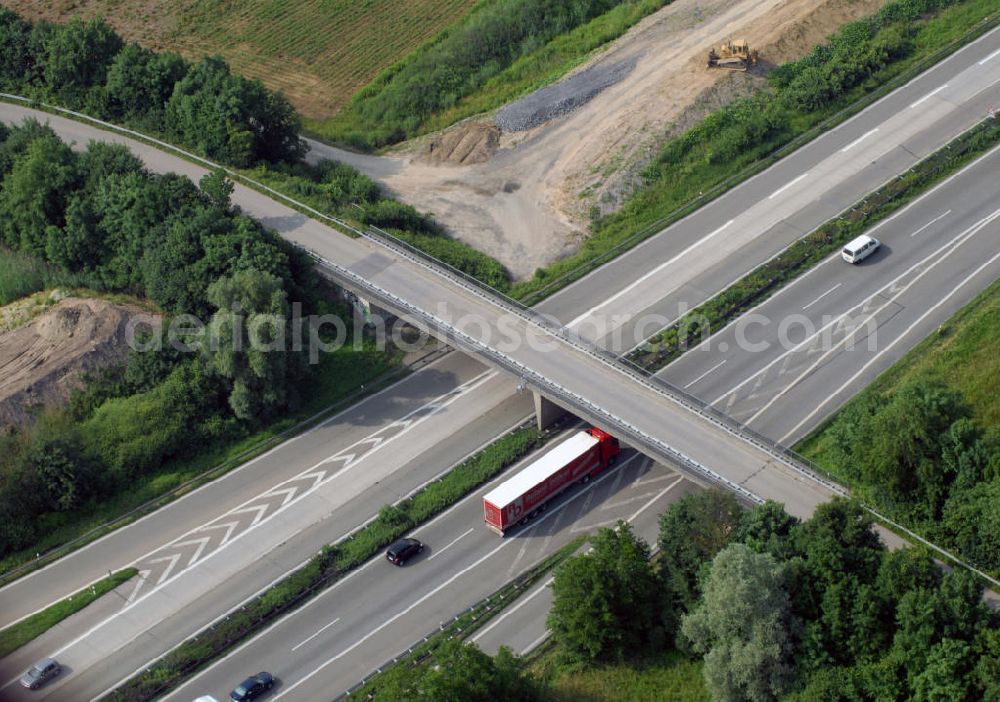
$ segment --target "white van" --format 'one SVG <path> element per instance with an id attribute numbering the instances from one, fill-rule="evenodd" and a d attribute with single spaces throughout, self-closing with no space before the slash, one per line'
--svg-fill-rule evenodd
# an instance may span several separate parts
<path id="1" fill-rule="evenodd" d="M 880 245 L 879 240 L 866 235 L 862 235 L 848 243 L 842 251 L 842 256 L 844 260 L 850 263 L 857 263 L 863 260 L 876 251 Z"/>

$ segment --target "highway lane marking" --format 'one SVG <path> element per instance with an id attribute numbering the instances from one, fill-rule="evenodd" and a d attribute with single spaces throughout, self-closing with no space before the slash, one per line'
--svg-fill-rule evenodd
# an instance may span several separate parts
<path id="1" fill-rule="evenodd" d="M 806 310 L 813 306 L 820 301 L 841 287 L 842 287 L 843 283 L 838 283 L 830 289 L 825 292 L 808 304 L 803 307 L 802 310 Z"/>
<path id="2" fill-rule="evenodd" d="M 337 617 L 332 621 L 325 625 L 313 634 L 292 648 L 291 651 L 293 652 L 315 638 L 328 629 L 340 621 L 341 617 Z"/>
<path id="3" fill-rule="evenodd" d="M 630 517 L 625 521 L 629 523 L 634 522 L 642 513 L 659 500 L 676 486 L 684 481 L 684 476 L 678 476 L 677 480 L 665 488 L 656 495 L 648 502 L 638 510 Z"/>
<path id="4" fill-rule="evenodd" d="M 275 699 L 282 697 L 310 679 L 324 668 L 340 659 L 401 618 L 467 573 L 473 570 L 491 558 L 497 553 L 517 540 L 516 538 L 507 538 L 479 559 L 459 571 L 413 603 L 367 633 L 348 647 L 319 665 L 311 672 L 290 686 L 279 691 Z M 611 473 L 606 473 L 589 483 L 569 499 L 543 514 L 535 523 L 527 527 L 519 536 L 523 535 L 536 528 L 546 520 L 564 509 L 576 499 L 592 490 L 606 479 Z M 635 454 L 618 466 L 620 470 L 640 454 Z M 449 509 L 446 513 L 464 503 L 464 499 Z M 476 493 L 469 498 L 481 498 L 481 493 Z M 316 602 L 321 598 L 316 598 L 311 602 Z"/>
<path id="5" fill-rule="evenodd" d="M 475 530 L 473 528 L 469 528 L 468 530 L 440 549 L 435 551 L 427 560 L 428 562 L 432 560 L 437 556 L 444 552 L 449 548 L 453 546 L 460 540 Z"/>
<path id="6" fill-rule="evenodd" d="M 657 493 L 653 492 L 644 492 L 644 493 L 613 503 L 609 503 L 601 506 L 601 511 L 618 508 L 647 498 Z"/>
<path id="7" fill-rule="evenodd" d="M 731 219 L 724 224 L 701 239 L 695 242 L 665 262 L 661 264 L 618 292 L 579 316 L 565 326 L 571 329 L 597 310 L 610 304 L 630 292 L 650 278 L 658 274 L 664 269 L 676 262 L 693 250 L 699 248 L 730 226 L 735 221 Z"/>
<path id="8" fill-rule="evenodd" d="M 415 374 L 395 381 L 385 388 L 362 399 L 354 405 L 341 410 L 328 419 L 305 431 L 290 437 L 262 454 L 246 462 L 217 479 L 203 485 L 181 496 L 162 509 L 153 512 L 144 516 L 120 530 L 115 530 L 97 539 L 38 570 L 33 571 L 0 588 L 0 592 L 17 586 L 31 578 L 40 575 L 64 562 L 96 547 L 106 540 L 114 538 L 125 529 L 132 528 L 141 523 L 152 519 L 170 509 L 174 508 L 202 492 L 240 474 L 255 464 L 286 448 L 291 444 L 307 437 L 332 422 L 351 412 L 356 412 L 360 408 L 385 394 L 396 392 L 398 386 L 411 381 Z M 51 605 L 47 604 L 35 611 L 27 614 L 5 625 L 10 626 L 36 614 Z M 299 426 L 312 421 L 326 410 L 321 411 L 302 421 Z M 443 362 L 447 357 L 432 361 L 426 368 L 431 368 Z M 88 587 L 102 579 L 98 578 L 86 584 L 81 589 Z M 146 558 L 151 552 L 141 557 Z"/>
<path id="9" fill-rule="evenodd" d="M 951 213 L 953 211 L 950 209 L 921 227 L 909 235 L 911 238 L 916 236 L 922 232 Z"/>
<path id="10" fill-rule="evenodd" d="M 450 396 L 446 402 L 440 404 L 436 400 L 427 404 L 423 407 L 413 411 L 411 415 L 423 411 L 423 408 L 433 405 L 437 405 L 435 411 L 426 414 L 419 418 L 403 431 L 395 435 L 375 449 L 370 450 L 364 455 L 369 455 L 379 448 L 386 445 L 435 414 L 439 410 L 449 405 L 467 392 L 479 386 L 498 374 L 496 371 L 488 371 L 440 397 L 445 397 Z M 143 596 L 128 603 L 120 610 L 101 622 L 95 625 L 87 631 L 52 654 L 54 656 L 61 654 L 92 635 L 101 628 L 120 617 L 147 598 L 153 595 L 189 569 L 186 568 L 174 574 L 169 580 L 160 582 L 151 590 Z M 233 543 L 247 534 L 251 533 L 255 527 L 252 527 L 239 534 L 227 543 Z M 172 545 L 198 531 L 198 528 L 183 536 L 176 539 L 167 546 Z M 289 506 L 287 505 L 276 511 L 266 521 L 285 510 Z M 222 551 L 222 546 L 207 556 L 206 560 Z M 314 491 L 319 486 L 315 486 L 303 493 L 303 496 Z M 165 547 L 161 547 L 147 555 L 153 555 Z M 132 563 L 136 563 L 144 561 L 147 557 L 144 557 Z M 334 476 L 339 475 L 348 469 L 343 469 Z M 464 388 L 463 392 L 455 393 L 460 388 Z M 130 641 L 142 635 L 142 631 L 137 636 L 130 640 Z M 359 458 L 355 463 L 355 465 L 363 459 Z M 314 470 L 316 466 L 307 470 Z M 365 440 L 363 440 L 355 443 L 361 443 Z M 325 461 L 317 465 L 322 465 Z M 164 559 L 155 559 L 159 561 Z"/>
<path id="11" fill-rule="evenodd" d="M 641 486 L 655 483 L 673 479 L 676 475 L 664 475 L 644 480 L 635 483 L 636 486 Z"/>
<path id="12" fill-rule="evenodd" d="M 545 640 L 551 634 L 547 629 L 545 632 L 531 643 L 522 651 L 520 655 L 525 655 L 533 650 Z"/>
<path id="13" fill-rule="evenodd" d="M 942 299 L 926 311 L 883 349 L 877 353 L 867 362 L 849 379 L 833 393 L 828 395 L 820 404 L 779 440 L 783 442 L 809 420 L 834 397 L 842 392 L 883 355 L 891 349 L 929 316 L 944 304 L 971 280 L 1000 258 L 1000 253 L 997 253 L 961 281 Z"/>
<path id="14" fill-rule="evenodd" d="M 361 573 L 378 564 L 385 564 L 381 558 L 371 558 L 356 569 L 352 570 L 324 591 L 321 596 L 311 599 L 300 609 L 290 613 L 241 644 L 211 665 L 186 680 L 173 690 L 172 694 L 176 695 L 179 691 L 193 683 L 203 675 L 250 646 L 284 621 L 304 612 L 308 608 L 322 600 L 322 596 L 328 595 Z M 413 536 L 425 531 L 457 509 L 474 496 L 484 494 L 489 489 L 490 483 L 480 488 L 481 493 L 475 493 L 450 507 L 414 531 Z M 262 594 L 287 577 L 288 574 L 305 566 L 311 559 L 307 559 L 288 571 L 277 576 L 274 580 L 246 598 L 234 609 L 238 609 Z M 485 442 L 454 464 L 460 464 L 486 447 L 522 424 L 524 419 Z M 123 678 L 101 693 L 98 698 L 103 697 L 148 666 L 144 665 Z M 413 490 L 410 495 L 436 480 L 450 469 L 445 469 L 439 474 L 429 479 Z M 196 635 L 218 621 L 229 615 L 229 611 L 201 629 Z M 360 524 L 357 528 L 365 526 L 377 518 L 377 513 Z M 338 545 L 350 535 L 345 535 L 333 543 Z M 495 478 L 493 484 L 498 482 L 503 478 Z"/>
<path id="15" fill-rule="evenodd" d="M 972 49 L 980 42 L 984 43 L 994 34 L 1000 31 L 1000 27 L 996 27 L 974 41 L 966 44 L 926 71 L 916 76 L 878 100 L 871 106 L 879 105 L 906 92 L 915 83 L 924 78 L 945 70 L 965 52 Z M 842 130 L 849 129 L 854 122 L 862 118 L 868 111 L 864 110 L 852 116 L 832 129 L 824 132 L 803 147 L 803 151 L 821 144 Z M 700 211 L 700 209 L 671 224 L 625 253 L 623 257 L 641 255 L 641 249 L 651 245 L 663 233 L 686 222 Z M 769 171 L 765 170 L 745 180 L 720 197 L 716 202 L 722 202 L 727 198 L 735 198 L 737 193 L 758 179 L 765 177 Z M 586 285 L 586 278 L 580 278 L 555 292 L 548 300 L 567 295 L 574 287 Z M 973 166 L 980 160 L 985 158 L 990 154 L 986 154 L 935 186 L 934 191 Z M 894 217 L 914 205 L 920 200 L 915 200 L 892 216 Z M 955 77 L 960 77 L 971 71 L 971 67 L 958 72 Z M 731 283 L 722 288 L 719 292 L 729 287 Z M 596 310 L 595 306 L 587 314 Z M 731 282 L 736 283 L 738 279 Z"/>
<path id="16" fill-rule="evenodd" d="M 900 288 L 883 304 L 879 306 L 861 322 L 855 325 L 851 331 L 818 358 L 804 371 L 769 400 L 764 405 L 761 409 L 748 419 L 744 424 L 750 424 L 771 407 L 781 398 L 797 386 L 802 379 L 808 376 L 827 358 L 854 337 L 859 329 L 866 328 L 870 321 L 874 321 L 877 315 L 892 304 L 925 276 L 943 262 L 961 246 L 983 229 L 1000 215 L 1000 209 L 998 209 L 951 241 L 962 239 L 918 274 L 909 282 Z M 936 254 L 931 254 L 924 261 L 931 258 Z M 878 294 L 868 298 L 872 301 Z"/>
<path id="17" fill-rule="evenodd" d="M 863 141 L 870 136 L 878 132 L 879 128 L 877 127 L 871 130 L 870 130 L 859 137 L 841 149 L 841 153 L 845 153 L 852 148 Z"/>
<path id="18" fill-rule="evenodd" d="M 928 262 L 936 258 L 938 260 L 919 275 L 921 276 L 947 258 L 951 252 L 941 254 L 951 247 L 953 251 L 983 228 L 999 214 L 1000 210 L 994 212 L 970 227 L 947 242 L 924 258 L 918 261 L 880 289 L 860 303 L 852 306 L 841 315 L 819 329 L 813 334 L 775 358 L 762 368 L 719 396 L 709 404 L 714 405 L 727 398 L 731 397 L 729 408 L 735 400 L 735 393 L 752 381 L 757 380 L 756 389 L 762 382 L 761 377 L 775 365 L 790 355 L 798 351 L 835 325 L 841 324 L 851 311 L 857 309 L 866 309 L 867 304 L 887 290 L 894 289 L 897 283 Z M 893 295 L 883 307 L 892 303 L 920 278 L 917 277 Z M 879 307 L 875 314 L 883 308 Z"/>
<path id="19" fill-rule="evenodd" d="M 139 562 L 158 552 L 192 542 L 188 537 L 219 528 L 225 528 L 226 532 L 219 544 L 208 556 L 217 553 L 229 544 L 272 518 L 303 498 L 352 469 L 376 451 L 407 433 L 457 400 L 497 375 L 496 371 L 487 371 L 412 411 L 402 417 L 377 430 L 375 434 L 363 438 L 258 496 L 251 498 L 207 524 L 198 527 L 142 558 Z M 295 482 L 299 482 L 310 477 L 316 478 L 311 486 L 301 490 L 294 502 L 286 496 L 279 508 L 265 518 L 265 514 L 272 505 L 268 502 L 252 504 L 259 500 L 283 493 L 282 486 Z M 233 533 L 240 522 L 234 521 L 215 523 L 232 515 L 254 514 L 249 527 L 233 537 Z M 176 565 L 176 561 L 170 564 L 149 595 L 157 591 Z M 338 471 L 328 474 L 319 468 L 338 460 L 344 463 Z M 173 574 L 176 578 L 195 564 L 193 557 L 186 567 Z M 386 439 L 376 435 L 393 430 L 398 430 Z M 360 452 L 353 449 L 371 443 L 368 449 Z M 206 548 L 202 546 L 198 550 L 199 554 Z M 373 444 L 373 436 L 380 439 Z M 149 562 L 160 562 L 162 558 Z"/>
<path id="20" fill-rule="evenodd" d="M 996 146 L 961 169 L 935 185 L 929 190 L 868 230 L 869 235 L 889 224 L 912 209 L 920 205 L 934 194 L 965 174 L 1000 152 L 1000 146 Z M 840 260 L 840 252 L 836 251 L 785 286 L 779 288 L 771 297 L 755 305 L 717 331 L 693 348 L 697 349 L 709 344 L 719 335 L 738 323 L 744 317 L 773 302 L 778 297 L 801 286 L 809 276 L 820 270 L 824 266 Z M 709 297 L 715 297 L 744 278 L 746 276 L 739 276 Z M 658 373 L 663 373 L 668 369 L 681 362 L 683 356 L 673 361 Z M 630 350 L 633 351 L 644 344 L 645 339 Z M 677 323 L 678 319 L 671 320 L 670 324 Z M 847 123 L 843 123 L 826 135 Z"/>
<path id="21" fill-rule="evenodd" d="M 546 581 L 541 584 L 535 591 L 523 598 L 516 605 L 502 613 L 499 617 L 471 638 L 471 642 L 477 642 L 506 619 L 514 614 L 526 605 L 541 593 L 554 582 L 554 577 L 549 577 Z"/>
<path id="22" fill-rule="evenodd" d="M 978 62 L 978 65 L 983 65 L 999 55 L 1000 55 L 1000 50 L 997 50 Z"/>
<path id="23" fill-rule="evenodd" d="M 946 83 L 933 90 L 922 97 L 916 101 L 909 105 L 909 108 L 914 108 L 918 106 L 930 98 L 948 87 L 948 84 Z"/>
<path id="24" fill-rule="evenodd" d="M 703 379 L 716 370 L 720 368 L 727 363 L 726 358 L 708 370 L 703 373 L 683 387 L 685 390 L 696 384 L 698 382 Z"/>
<path id="25" fill-rule="evenodd" d="M 773 192 L 767 199 L 773 199 L 789 188 L 793 186 L 808 176 L 810 172 L 807 172 L 800 175 Z"/>

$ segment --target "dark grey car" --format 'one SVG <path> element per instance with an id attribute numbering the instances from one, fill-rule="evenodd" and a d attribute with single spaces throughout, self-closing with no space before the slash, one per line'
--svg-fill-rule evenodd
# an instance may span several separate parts
<path id="1" fill-rule="evenodd" d="M 56 676 L 61 672 L 61 667 L 58 662 L 51 658 L 44 658 L 33 665 L 20 679 L 20 684 L 25 687 L 31 689 L 37 689 Z"/>

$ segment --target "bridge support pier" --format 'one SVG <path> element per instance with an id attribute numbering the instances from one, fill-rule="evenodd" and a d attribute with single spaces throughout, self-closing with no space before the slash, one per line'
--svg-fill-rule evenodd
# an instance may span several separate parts
<path id="1" fill-rule="evenodd" d="M 537 392 L 533 392 L 537 428 L 542 432 L 568 413 L 565 409 L 549 400 Z"/>

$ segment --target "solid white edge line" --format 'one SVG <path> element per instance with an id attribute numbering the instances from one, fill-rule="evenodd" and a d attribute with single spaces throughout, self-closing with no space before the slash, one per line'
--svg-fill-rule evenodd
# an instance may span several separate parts
<path id="1" fill-rule="evenodd" d="M 465 567 L 437 586 L 404 609 L 369 631 L 349 646 L 317 666 L 315 670 L 303 677 L 287 688 L 283 688 L 275 697 L 275 700 L 287 694 L 316 675 L 325 667 L 346 655 L 394 622 L 399 619 L 479 565 L 507 546 L 517 541 L 513 538 L 506 538 L 499 545 L 471 564 Z M 586 494 L 640 455 L 636 453 L 618 465 L 615 470 L 609 471 L 584 486 L 567 500 L 558 504 L 517 534 L 522 535 L 534 529 L 552 516 L 560 512 L 577 499 Z M 481 488 L 456 504 L 438 518 L 442 517 L 471 498 L 481 498 Z M 322 597 L 316 597 L 310 603 L 318 601 Z M 288 615 L 290 616 L 302 611 L 303 608 Z M 281 622 L 276 622 L 273 626 L 277 626 Z"/>
<path id="2" fill-rule="evenodd" d="M 255 641 L 284 620 L 294 615 L 294 611 L 289 613 L 226 655 L 186 680 L 168 694 L 174 694 L 188 685 L 205 673 L 231 657 Z M 398 504 L 420 490 L 504 435 L 514 430 L 523 423 L 524 419 L 501 432 L 475 449 L 450 467 L 416 487 L 393 504 Z M 295 571 L 305 566 L 313 556 L 308 558 L 279 576 L 253 594 L 249 596 L 235 607 L 224 613 L 194 634 L 196 636 L 269 589 Z M 298 611 L 303 611 L 326 594 L 331 592 L 363 570 L 375 563 L 382 562 L 378 557 L 374 557 L 344 576 L 319 596 L 308 602 Z M 167 651 L 152 659 L 118 681 L 94 698 L 96 700 L 108 694 L 138 673 L 164 657 L 184 643 L 183 641 Z M 374 521 L 379 513 L 375 513 L 365 521 L 334 541 L 334 545 L 343 541 L 352 533 Z M 425 528 L 429 527 L 465 500 L 453 506 L 416 530 L 414 534 Z"/>
<path id="3" fill-rule="evenodd" d="M 718 336 L 740 321 L 744 317 L 769 304 L 780 296 L 786 294 L 824 266 L 840 259 L 840 251 L 835 251 L 786 285 L 727 324 L 691 350 L 695 350 L 710 343 Z M 1000 144 L 973 161 L 891 215 L 877 223 L 864 233 L 871 234 L 883 227 L 925 201 L 928 197 L 1000 151 Z M 712 299 L 745 278 L 747 274 L 743 274 L 733 280 L 710 296 L 706 301 Z M 687 354 L 686 353 L 655 373 L 660 375 L 685 358 Z M 761 265 L 774 260 L 799 240 L 795 240 Z M 629 351 L 633 351 L 647 342 L 648 337 Z M 879 187 L 891 181 L 895 176 L 883 182 Z M 674 320 L 664 328 L 676 323 L 680 318 Z"/>
<path id="4" fill-rule="evenodd" d="M 867 362 L 849 379 L 835 391 L 829 394 L 826 398 L 783 437 L 780 441 L 783 442 L 816 414 L 824 406 L 832 399 L 842 392 L 883 355 L 891 349 L 936 310 L 944 304 L 971 280 L 1000 258 L 1000 252 L 998 252 L 957 284 L 948 294 L 922 314 L 921 316 L 898 335 L 893 340 L 890 344 L 876 354 Z"/>
<path id="5" fill-rule="evenodd" d="M 163 589 L 175 579 L 189 571 L 185 570 L 172 575 L 169 579 L 162 583 L 158 583 L 154 588 L 137 600 L 127 603 L 124 607 L 100 622 L 94 625 L 88 630 L 60 648 L 51 655 L 55 657 L 84 640 L 109 623 L 122 616 L 141 603 L 147 598 Z M 242 532 L 222 546 L 211 553 L 198 564 L 207 562 L 223 551 L 225 547 L 240 540 L 245 536 L 253 532 L 259 525 L 255 525 Z M 385 441 L 369 451 L 366 456 L 378 450 L 422 423 L 436 413 L 430 413 L 417 420 L 405 430 Z M 498 375 L 498 371 L 489 371 L 460 386 L 470 390 Z M 270 516 L 267 521 L 282 513 L 296 503 L 291 503 L 281 507 Z M 116 651 L 120 650 L 147 632 L 143 631 L 122 644 Z M 440 407 L 445 407 L 463 396 L 459 394 L 452 397 Z M 17 677 L 0 687 L 4 689 L 17 679 Z M 315 486 L 302 495 L 314 492 L 319 486 Z M 359 465 L 363 458 L 354 465 Z M 448 394 L 455 393 L 452 389 Z"/>
<path id="6" fill-rule="evenodd" d="M 195 489 L 181 496 L 159 509 L 154 510 L 137 520 L 112 531 L 42 567 L 14 580 L 0 588 L 0 592 L 14 587 L 82 553 L 108 539 L 118 536 L 126 530 L 156 516 L 162 515 L 166 511 L 210 487 L 217 486 L 227 479 L 239 473 L 255 463 L 286 447 L 290 443 L 304 438 L 324 427 L 329 422 L 336 421 L 349 412 L 355 411 L 367 402 L 396 389 L 398 385 L 412 379 L 422 372 L 448 359 L 447 354 L 413 373 L 395 381 L 385 388 L 361 399 L 304 432 L 291 436 L 262 454 L 247 461 L 216 479 L 208 481 Z M 4 624 L 3 628 L 9 627 L 42 611 L 61 601 L 73 593 L 68 594 L 44 606 L 9 623 Z M 119 568 L 126 568 L 155 552 L 155 550 L 147 553 L 134 561 Z M 313 421 L 327 410 L 321 410 L 301 423 Z M 84 585 L 79 589 L 85 589 L 105 578 L 100 577 Z"/>

